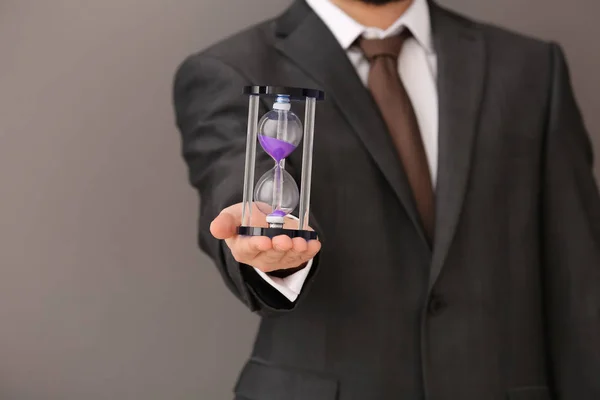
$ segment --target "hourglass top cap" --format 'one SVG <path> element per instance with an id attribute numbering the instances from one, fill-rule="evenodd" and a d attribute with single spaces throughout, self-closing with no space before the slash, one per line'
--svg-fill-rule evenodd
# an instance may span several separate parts
<path id="1" fill-rule="evenodd" d="M 272 96 L 274 97 L 279 96 L 288 96 L 291 100 L 304 101 L 308 98 L 314 98 L 319 101 L 325 99 L 325 94 L 323 91 L 316 89 L 303 88 L 279 86 L 258 86 L 254 85 L 244 87 L 243 93 L 247 95 Z"/>

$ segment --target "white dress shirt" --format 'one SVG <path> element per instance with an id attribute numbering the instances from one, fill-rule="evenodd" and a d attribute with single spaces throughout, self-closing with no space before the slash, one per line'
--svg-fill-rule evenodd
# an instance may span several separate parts
<path id="1" fill-rule="evenodd" d="M 367 85 L 369 70 L 369 63 L 360 50 L 353 44 L 361 36 L 367 39 L 382 39 L 398 34 L 404 29 L 409 29 L 413 35 L 406 40 L 398 60 L 398 72 L 413 106 L 422 137 L 434 187 L 436 185 L 438 156 L 438 96 L 436 83 L 437 71 L 437 61 L 432 41 L 429 7 L 426 0 L 415 0 L 401 17 L 385 30 L 361 25 L 329 0 L 306 0 L 308 4 L 329 29 L 342 47 L 363 83 Z M 312 259 L 305 268 L 285 278 L 272 277 L 258 270 L 259 275 L 291 301 L 296 301 L 312 265 Z"/>

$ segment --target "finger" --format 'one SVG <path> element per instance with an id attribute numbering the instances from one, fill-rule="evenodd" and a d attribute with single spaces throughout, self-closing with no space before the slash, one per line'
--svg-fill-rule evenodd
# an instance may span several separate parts
<path id="1" fill-rule="evenodd" d="M 293 248 L 292 250 L 296 253 L 302 253 L 307 251 L 308 249 L 308 242 L 303 238 L 299 237 L 292 239 L 293 244 Z"/>
<path id="2" fill-rule="evenodd" d="M 246 236 L 238 236 L 234 238 L 226 240 L 226 242 L 230 248 L 235 259 L 239 262 L 249 264 L 251 263 L 261 254 L 272 249 L 271 241 L 268 237 L 260 236 L 244 237 Z"/>
<path id="3" fill-rule="evenodd" d="M 289 259 L 291 261 L 300 261 L 298 262 L 304 261 L 305 255 L 308 249 L 308 244 L 306 240 L 302 238 L 297 237 L 292 240 L 293 245 L 286 256 L 286 259 Z"/>
<path id="4" fill-rule="evenodd" d="M 304 239 L 300 239 L 305 243 L 301 244 L 298 241 L 299 249 L 304 251 L 298 251 L 298 249 L 294 249 L 287 254 L 294 260 L 289 262 L 293 264 L 298 265 L 313 259 L 320 250 L 321 246 L 320 242 L 317 240 L 312 240 L 308 242 Z"/>
<path id="5" fill-rule="evenodd" d="M 291 238 L 285 235 L 280 235 L 272 239 L 272 250 L 271 250 L 262 254 L 262 261 L 268 264 L 276 264 L 280 263 L 283 258 L 286 254 L 293 246 Z"/>
<path id="6" fill-rule="evenodd" d="M 210 231 L 213 236 L 218 239 L 226 239 L 234 237 L 237 233 L 237 227 L 238 225 L 235 217 L 228 213 L 222 212 L 212 222 L 210 226 Z"/>
<path id="7" fill-rule="evenodd" d="M 309 259 L 314 258 L 321 248 L 321 242 L 317 240 L 310 240 L 307 244 L 308 247 L 306 252 L 305 253 L 305 257 L 306 255 Z"/>
<path id="8" fill-rule="evenodd" d="M 286 252 L 292 249 L 293 247 L 293 243 L 291 238 L 286 235 L 280 235 L 278 236 L 277 236 L 272 239 L 273 249 L 279 252 Z"/>
<path id="9" fill-rule="evenodd" d="M 261 253 L 264 252 L 271 250 L 273 248 L 271 239 L 265 236 L 255 236 L 250 238 L 250 250 L 252 251 L 256 250 Z"/>

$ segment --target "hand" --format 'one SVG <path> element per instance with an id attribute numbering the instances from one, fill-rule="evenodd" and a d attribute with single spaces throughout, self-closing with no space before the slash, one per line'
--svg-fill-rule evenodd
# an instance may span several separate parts
<path id="1" fill-rule="evenodd" d="M 318 240 L 307 241 L 302 238 L 291 238 L 285 235 L 281 235 L 271 239 L 264 236 L 255 236 L 247 237 L 237 235 L 237 229 L 242 223 L 242 203 L 238 203 L 223 210 L 212 222 L 210 228 L 211 233 L 215 238 L 224 240 L 238 262 L 252 266 L 266 273 L 277 270 L 296 268 L 313 258 L 320 251 L 321 245 Z M 253 203 L 252 217 L 249 225 L 257 227 L 268 227 L 265 216 Z M 298 229 L 298 221 L 287 217 L 284 228 L 293 229 Z"/>

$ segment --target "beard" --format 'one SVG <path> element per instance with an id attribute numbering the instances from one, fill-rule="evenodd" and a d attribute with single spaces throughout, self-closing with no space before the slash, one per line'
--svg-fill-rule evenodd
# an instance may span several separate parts
<path id="1" fill-rule="evenodd" d="M 389 4 L 389 3 L 405 1 L 406 0 L 356 0 L 364 3 L 374 5 L 380 5 Z"/>

